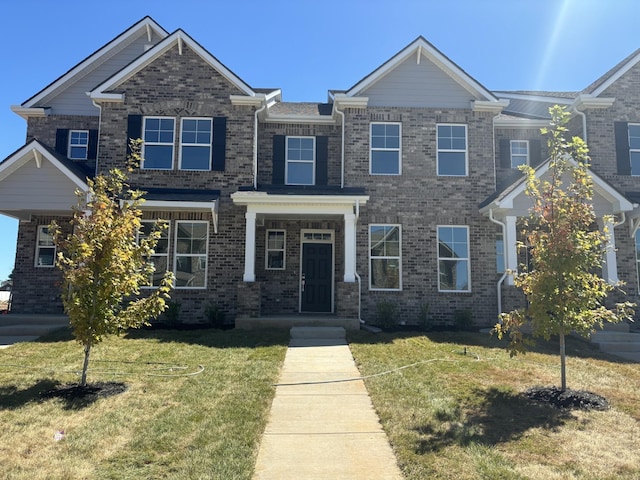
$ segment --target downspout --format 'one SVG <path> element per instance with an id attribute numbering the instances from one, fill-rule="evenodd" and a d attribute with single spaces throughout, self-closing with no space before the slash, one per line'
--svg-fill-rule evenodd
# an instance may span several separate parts
<path id="1" fill-rule="evenodd" d="M 99 110 L 99 114 L 98 135 L 98 143 L 96 146 L 96 161 L 94 175 L 97 176 L 98 174 L 98 168 L 99 148 L 99 143 L 101 126 L 102 120 L 101 118 L 102 114 L 102 110 L 101 105 L 95 102 L 95 100 L 91 100 L 93 105 Z M 128 138 L 127 141 L 128 143 Z"/>
<path id="2" fill-rule="evenodd" d="M 258 174 L 258 115 L 267 108 L 266 101 L 263 106 L 255 111 L 254 118 L 254 140 L 253 163 L 253 174 L 254 178 L 253 187 L 257 192 L 258 180 L 257 182 Z"/>
<path id="3" fill-rule="evenodd" d="M 587 132 L 586 115 L 585 113 L 579 110 L 575 107 L 574 106 L 573 111 L 582 117 L 583 138 L 584 142 L 587 143 Z"/>
<path id="4" fill-rule="evenodd" d="M 358 319 L 360 324 L 366 323 L 361 319 L 361 278 L 358 273 L 356 268 L 354 270 L 354 274 L 358 282 Z M 355 209 L 355 221 L 356 227 L 358 222 L 360 210 L 359 204 L 359 200 L 356 200 Z M 356 266 L 357 268 L 357 242 L 354 237 L 354 256 L 356 259 Z M 353 236 L 357 238 L 357 235 Z"/>
<path id="5" fill-rule="evenodd" d="M 344 112 L 340 111 L 336 105 L 334 100 L 334 107 L 335 112 L 339 114 L 342 120 L 341 123 L 342 126 L 341 131 L 341 188 L 344 188 L 345 170 L 345 116 Z M 357 210 L 360 207 L 356 206 Z M 356 222 L 357 220 L 357 213 L 356 215 Z"/>
<path id="6" fill-rule="evenodd" d="M 501 291 L 502 285 L 504 281 L 508 274 L 507 266 L 505 261 L 505 270 L 502 276 L 498 281 L 497 288 L 498 318 L 502 313 L 502 298 Z M 502 230 L 503 246 L 503 255 L 506 262 L 506 225 L 503 223 L 495 219 L 493 215 L 493 209 L 489 209 L 489 219 L 494 223 L 500 226 Z"/>

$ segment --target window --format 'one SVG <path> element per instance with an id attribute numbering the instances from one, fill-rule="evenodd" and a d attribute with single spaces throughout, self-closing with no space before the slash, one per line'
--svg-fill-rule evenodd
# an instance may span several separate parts
<path id="1" fill-rule="evenodd" d="M 315 185 L 315 137 L 286 137 L 286 177 L 285 182 L 289 185 Z"/>
<path id="2" fill-rule="evenodd" d="M 180 161 L 180 169 L 185 170 L 211 170 L 212 119 L 202 118 L 183 118 L 181 121 L 181 138 Z"/>
<path id="3" fill-rule="evenodd" d="M 51 267 L 55 266 L 56 248 L 52 235 L 50 234 L 48 226 L 38 226 L 36 248 L 36 256 L 35 267 Z"/>
<path id="4" fill-rule="evenodd" d="M 640 124 L 628 124 L 629 153 L 631 166 L 631 175 L 640 175 Z"/>
<path id="5" fill-rule="evenodd" d="M 439 226 L 437 230 L 438 244 L 438 262 L 439 284 L 439 291 L 454 291 L 463 292 L 470 291 L 469 249 L 468 232 L 468 227 L 464 226 Z"/>
<path id="6" fill-rule="evenodd" d="M 467 125 L 437 125 L 437 174 L 440 176 L 467 176 Z"/>
<path id="7" fill-rule="evenodd" d="M 370 264 L 370 290 L 401 290 L 401 233 L 399 225 L 370 225 L 369 230 Z"/>
<path id="8" fill-rule="evenodd" d="M 638 292 L 640 292 L 640 230 L 636 230 L 635 236 L 635 240 L 636 262 L 636 267 L 637 277 L 638 285 L 637 283 Z"/>
<path id="9" fill-rule="evenodd" d="M 69 143 L 67 151 L 69 159 L 83 160 L 87 159 L 88 155 L 89 131 L 87 130 L 71 130 L 69 133 Z"/>
<path id="10" fill-rule="evenodd" d="M 206 288 L 207 262 L 208 230 L 208 222 L 198 221 L 200 222 L 176 221 L 175 257 L 174 261 L 175 265 L 174 270 L 176 279 L 175 284 L 176 288 Z"/>
<path id="11" fill-rule="evenodd" d="M 168 260 L 169 258 L 169 226 L 165 229 L 163 229 L 154 249 L 154 253 L 150 256 L 149 260 L 154 266 L 155 270 L 149 282 L 151 287 L 158 287 L 163 279 L 165 272 L 169 270 Z M 142 221 L 141 229 L 138 233 L 138 241 L 146 238 L 151 234 L 155 227 L 157 221 Z"/>
<path id="12" fill-rule="evenodd" d="M 496 232 L 496 269 L 497 273 L 505 273 L 505 260 L 504 241 L 502 232 Z"/>
<path id="13" fill-rule="evenodd" d="M 168 117 L 144 117 L 144 125 L 143 138 L 144 142 L 142 154 L 143 157 L 142 168 L 147 169 L 173 169 L 174 141 L 175 119 Z"/>
<path id="14" fill-rule="evenodd" d="M 511 168 L 516 169 L 520 166 L 529 164 L 529 141 L 514 140 L 510 140 L 510 146 Z"/>
<path id="15" fill-rule="evenodd" d="M 401 172 L 401 124 L 397 123 L 371 123 L 370 130 L 370 173 L 373 175 L 399 175 Z"/>
<path id="16" fill-rule="evenodd" d="M 285 270 L 285 258 L 286 232 L 283 230 L 267 230 L 266 237 L 266 270 Z"/>

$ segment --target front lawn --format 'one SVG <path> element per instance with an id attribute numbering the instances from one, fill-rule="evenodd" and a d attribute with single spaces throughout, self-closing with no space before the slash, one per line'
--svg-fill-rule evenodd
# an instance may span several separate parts
<path id="1" fill-rule="evenodd" d="M 349 336 L 351 350 L 363 376 L 393 370 L 390 374 L 367 378 L 365 383 L 404 474 L 409 480 L 438 479 L 545 479 L 615 480 L 640 478 L 640 387 L 640 369 L 638 365 L 602 355 L 584 342 L 568 338 L 567 376 L 569 388 L 591 391 L 607 397 L 612 407 L 606 411 L 564 411 L 531 402 L 520 394 L 530 386 L 559 384 L 559 360 L 556 343 L 551 343 L 523 356 L 510 358 L 503 344 L 483 333 L 376 334 L 356 331 Z M 411 363 L 418 365 L 396 370 Z"/>
<path id="2" fill-rule="evenodd" d="M 57 333 L 38 342 L 18 344 L 0 351 L 0 424 L 2 428 L 0 451 L 2 477 L 9 479 L 140 479 L 144 478 L 191 479 L 251 479 L 258 447 L 275 390 L 273 385 L 277 380 L 289 337 L 288 332 L 260 332 L 201 330 L 197 331 L 140 331 L 121 338 L 112 337 L 93 349 L 87 382 L 117 382 L 126 384 L 126 392 L 103 398 L 43 398 L 42 393 L 62 384 L 78 382 L 83 356 L 82 347 L 72 340 L 68 332 Z"/>

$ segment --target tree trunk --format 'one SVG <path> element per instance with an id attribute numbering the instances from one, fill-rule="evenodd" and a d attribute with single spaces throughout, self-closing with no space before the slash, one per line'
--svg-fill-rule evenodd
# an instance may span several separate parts
<path id="1" fill-rule="evenodd" d="M 91 348 L 91 344 L 89 343 L 88 342 L 85 346 L 84 350 L 85 354 L 82 372 L 81 381 L 81 387 L 85 387 L 86 385 L 87 372 L 89 363 L 89 360 Z"/>
<path id="2" fill-rule="evenodd" d="M 561 370 L 561 389 L 563 392 L 566 391 L 566 360 L 565 341 L 565 337 L 564 330 L 561 330 L 559 334 L 560 346 Z"/>

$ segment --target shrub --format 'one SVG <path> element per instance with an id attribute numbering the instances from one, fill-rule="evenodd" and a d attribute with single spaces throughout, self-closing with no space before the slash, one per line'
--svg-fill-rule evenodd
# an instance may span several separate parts
<path id="1" fill-rule="evenodd" d="M 379 301 L 376 306 L 377 314 L 377 321 L 379 326 L 386 329 L 394 327 L 396 325 L 395 316 L 396 305 L 392 302 L 388 301 Z"/>
<path id="2" fill-rule="evenodd" d="M 175 325 L 179 323 L 179 317 L 181 306 L 181 302 L 170 300 L 166 302 L 167 306 L 162 318 L 165 323 L 169 325 Z"/>
<path id="3" fill-rule="evenodd" d="M 473 318 L 472 311 L 468 309 L 464 310 L 456 310 L 454 313 L 454 324 L 457 330 L 464 331 L 473 331 Z"/>
<path id="4" fill-rule="evenodd" d="M 420 327 L 425 331 L 430 331 L 433 327 L 431 318 L 430 313 L 430 304 L 425 302 L 420 308 L 418 319 Z"/>
<path id="5" fill-rule="evenodd" d="M 225 323 L 225 312 L 221 309 L 219 305 L 215 304 L 209 304 L 205 309 L 205 315 L 207 320 L 209 324 L 215 328 L 223 328 Z"/>

